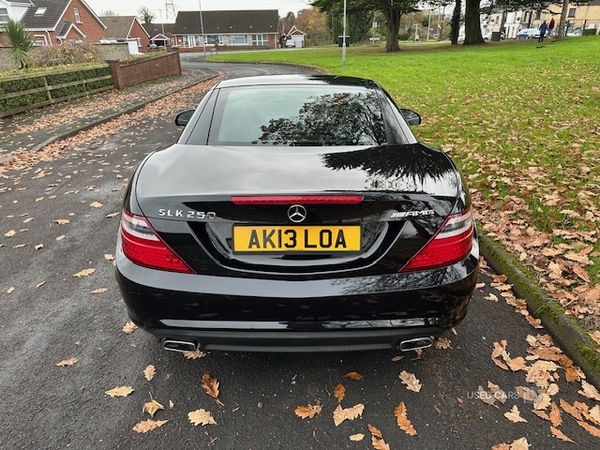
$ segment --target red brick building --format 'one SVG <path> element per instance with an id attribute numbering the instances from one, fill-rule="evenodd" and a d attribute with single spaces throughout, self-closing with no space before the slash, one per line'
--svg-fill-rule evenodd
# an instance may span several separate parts
<path id="1" fill-rule="evenodd" d="M 104 16 L 99 19 L 107 26 L 105 36 L 101 41 L 113 43 L 122 42 L 127 42 L 133 40 L 137 41 L 137 48 L 139 52 L 144 52 L 148 50 L 150 42 L 150 37 L 146 30 L 135 16 Z"/>

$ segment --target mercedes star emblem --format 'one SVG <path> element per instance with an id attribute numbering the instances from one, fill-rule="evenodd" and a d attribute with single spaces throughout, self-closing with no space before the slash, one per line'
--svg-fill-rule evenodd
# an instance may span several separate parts
<path id="1" fill-rule="evenodd" d="M 295 223 L 299 223 L 305 220 L 307 216 L 307 212 L 305 208 L 301 205 L 292 205 L 288 210 L 288 216 L 291 221 Z"/>

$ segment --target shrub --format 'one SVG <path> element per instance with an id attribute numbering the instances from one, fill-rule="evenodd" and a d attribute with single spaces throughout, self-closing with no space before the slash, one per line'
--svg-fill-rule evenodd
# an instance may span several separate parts
<path id="1" fill-rule="evenodd" d="M 33 45 L 33 39 L 31 34 L 26 29 L 23 23 L 9 19 L 4 27 L 4 33 L 11 49 L 11 58 L 17 65 L 21 69 L 28 68 L 30 56 L 29 53 Z"/>
<path id="2" fill-rule="evenodd" d="M 583 30 L 583 36 L 589 36 L 596 35 L 596 29 L 592 28 L 588 28 Z"/>
<path id="3" fill-rule="evenodd" d="M 45 46 L 38 49 L 33 56 L 32 65 L 36 67 L 63 65 L 92 62 L 102 62 L 103 60 L 101 53 L 97 46 L 89 43 L 81 43 L 65 42 L 58 45 Z"/>

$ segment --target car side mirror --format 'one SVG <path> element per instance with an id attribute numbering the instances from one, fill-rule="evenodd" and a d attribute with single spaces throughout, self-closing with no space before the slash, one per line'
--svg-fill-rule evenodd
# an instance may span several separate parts
<path id="1" fill-rule="evenodd" d="M 421 124 L 422 120 L 421 115 L 416 112 L 412 110 L 408 109 L 405 109 L 401 108 L 400 111 L 402 115 L 407 122 L 410 126 L 417 126 Z"/>
<path id="2" fill-rule="evenodd" d="M 191 118 L 195 111 L 196 110 L 188 110 L 177 114 L 177 115 L 175 119 L 175 124 L 179 126 L 186 126 L 189 122 Z"/>

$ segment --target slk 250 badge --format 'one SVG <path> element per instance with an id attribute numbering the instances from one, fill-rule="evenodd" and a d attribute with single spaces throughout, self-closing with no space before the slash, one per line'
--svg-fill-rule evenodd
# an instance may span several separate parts
<path id="1" fill-rule="evenodd" d="M 210 219 L 208 220 L 216 219 L 217 216 L 215 212 L 206 212 L 191 210 L 176 210 L 166 209 L 160 208 L 158 212 L 159 217 L 172 217 L 176 218 L 197 219 L 201 220 L 204 219 Z"/>

